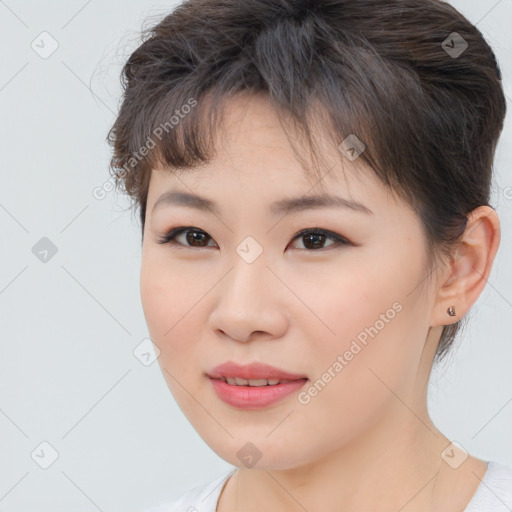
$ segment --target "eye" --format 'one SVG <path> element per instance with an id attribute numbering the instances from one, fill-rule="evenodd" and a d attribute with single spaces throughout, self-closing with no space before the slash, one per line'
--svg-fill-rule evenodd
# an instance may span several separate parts
<path id="1" fill-rule="evenodd" d="M 186 245 L 176 240 L 180 235 L 185 234 L 184 238 L 186 242 L 191 244 L 190 247 L 207 247 L 202 243 L 209 238 L 211 239 L 207 233 L 201 230 L 191 227 L 178 227 L 173 229 L 166 234 L 157 241 L 157 243 L 162 244 L 168 243 L 172 245 Z M 197 243 L 199 245 L 194 245 Z"/>
<path id="2" fill-rule="evenodd" d="M 205 232 L 199 229 L 192 227 L 178 227 L 171 230 L 156 242 L 162 244 L 181 245 L 185 247 L 213 247 L 206 244 L 212 238 Z M 322 246 L 328 238 L 335 242 L 327 246 L 327 248 L 333 245 L 352 245 L 347 239 L 337 234 L 330 231 L 317 228 L 311 228 L 300 231 L 292 240 L 301 239 L 305 241 L 304 245 L 308 252 L 313 252 L 308 249 L 316 250 L 326 248 Z M 178 239 L 182 234 L 184 236 L 180 242 Z"/>
<path id="3" fill-rule="evenodd" d="M 309 248 L 318 249 L 322 249 L 325 247 L 318 247 L 321 245 L 328 239 L 334 240 L 334 243 L 326 247 L 334 245 L 350 245 L 349 241 L 343 237 L 337 234 L 330 231 L 317 228 L 310 228 L 300 231 L 293 239 L 303 239 L 307 242 L 303 245 L 305 245 Z"/>

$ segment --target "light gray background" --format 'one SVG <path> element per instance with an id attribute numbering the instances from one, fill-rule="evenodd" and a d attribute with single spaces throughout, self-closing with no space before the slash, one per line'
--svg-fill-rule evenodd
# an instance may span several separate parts
<path id="1" fill-rule="evenodd" d="M 148 16 L 160 17 L 174 6 L 175 2 L 131 0 L 49 2 L 0 0 L 0 103 L 1 177 L 0 200 L 1 255 L 0 276 L 0 510 L 4 512 L 139 511 L 211 479 L 230 467 L 203 442 L 174 402 L 156 362 L 146 367 L 132 352 L 148 335 L 139 296 L 140 232 L 138 221 L 128 210 L 128 199 L 110 192 L 104 200 L 94 199 L 92 190 L 108 181 L 109 148 L 104 139 L 114 120 L 120 94 L 119 73 L 123 61 L 137 45 L 139 32 Z M 502 221 L 502 242 L 488 285 L 471 312 L 470 328 L 447 363 L 435 370 L 429 395 L 433 419 L 442 431 L 477 457 L 512 464 L 512 340 L 509 329 L 512 306 L 511 228 L 512 212 L 512 117 L 509 112 L 495 161 L 496 177 L 493 200 Z M 509 111 L 512 107 L 512 0 L 459 0 L 450 2 L 478 26 L 493 47 L 501 65 Z M 57 247 L 57 253 L 44 264 L 31 250 L 45 236 Z M 45 30 L 58 42 L 58 49 L 45 60 L 30 47 L 45 37 L 45 50 L 51 48 L 48 36 L 38 36 Z M 45 470 L 40 465 L 52 455 L 42 442 L 48 442 L 59 454 L 55 462 Z"/>

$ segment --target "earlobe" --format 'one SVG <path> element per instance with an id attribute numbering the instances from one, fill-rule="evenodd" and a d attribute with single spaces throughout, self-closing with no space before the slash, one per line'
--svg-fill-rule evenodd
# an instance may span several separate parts
<path id="1" fill-rule="evenodd" d="M 448 265 L 448 269 L 442 277 L 432 314 L 432 325 L 447 325 L 459 321 L 467 312 L 476 301 L 486 284 L 491 271 L 493 262 L 500 242 L 500 225 L 498 216 L 495 210 L 488 206 L 479 206 L 468 215 L 468 222 L 461 241 Z"/>

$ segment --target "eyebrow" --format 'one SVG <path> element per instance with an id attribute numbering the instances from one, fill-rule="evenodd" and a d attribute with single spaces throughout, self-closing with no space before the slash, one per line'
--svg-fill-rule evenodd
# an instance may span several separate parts
<path id="1" fill-rule="evenodd" d="M 288 198 L 277 201 L 272 204 L 270 208 L 271 213 L 275 216 L 304 211 L 310 209 L 326 207 L 341 207 L 368 214 L 374 214 L 371 210 L 359 202 L 336 196 L 325 194 L 319 195 L 311 195 L 293 198 Z M 211 200 L 197 195 L 179 191 L 170 191 L 164 193 L 158 198 L 153 207 L 152 212 L 164 205 L 174 205 L 197 209 L 203 211 L 210 212 L 220 217 L 220 211 L 217 204 Z"/>

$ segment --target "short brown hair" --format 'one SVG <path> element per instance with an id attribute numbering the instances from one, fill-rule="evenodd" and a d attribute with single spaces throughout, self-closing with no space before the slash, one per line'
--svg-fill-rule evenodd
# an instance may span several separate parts
<path id="1" fill-rule="evenodd" d="M 506 104 L 499 67 L 493 52 L 479 30 L 451 5 L 439 0 L 187 0 L 151 28 L 143 31 L 140 46 L 131 54 L 122 71 L 123 99 L 119 114 L 107 138 L 114 151 L 110 165 L 117 186 L 130 196 L 139 209 L 143 238 L 150 171 L 161 163 L 176 172 L 208 162 L 212 157 L 212 140 L 220 125 L 223 103 L 239 92 L 265 94 L 279 113 L 286 114 L 307 136 L 310 150 L 315 154 L 310 120 L 320 112 L 314 106 L 322 105 L 333 141 L 338 144 L 354 133 L 366 146 L 360 157 L 389 189 L 398 193 L 421 218 L 429 248 L 429 270 L 434 268 L 437 254 L 449 254 L 465 230 L 468 212 L 481 205 L 489 205 L 494 152 L 504 123 Z M 436 353 L 437 360 L 444 358 L 460 326 L 460 322 L 445 326 Z"/>

